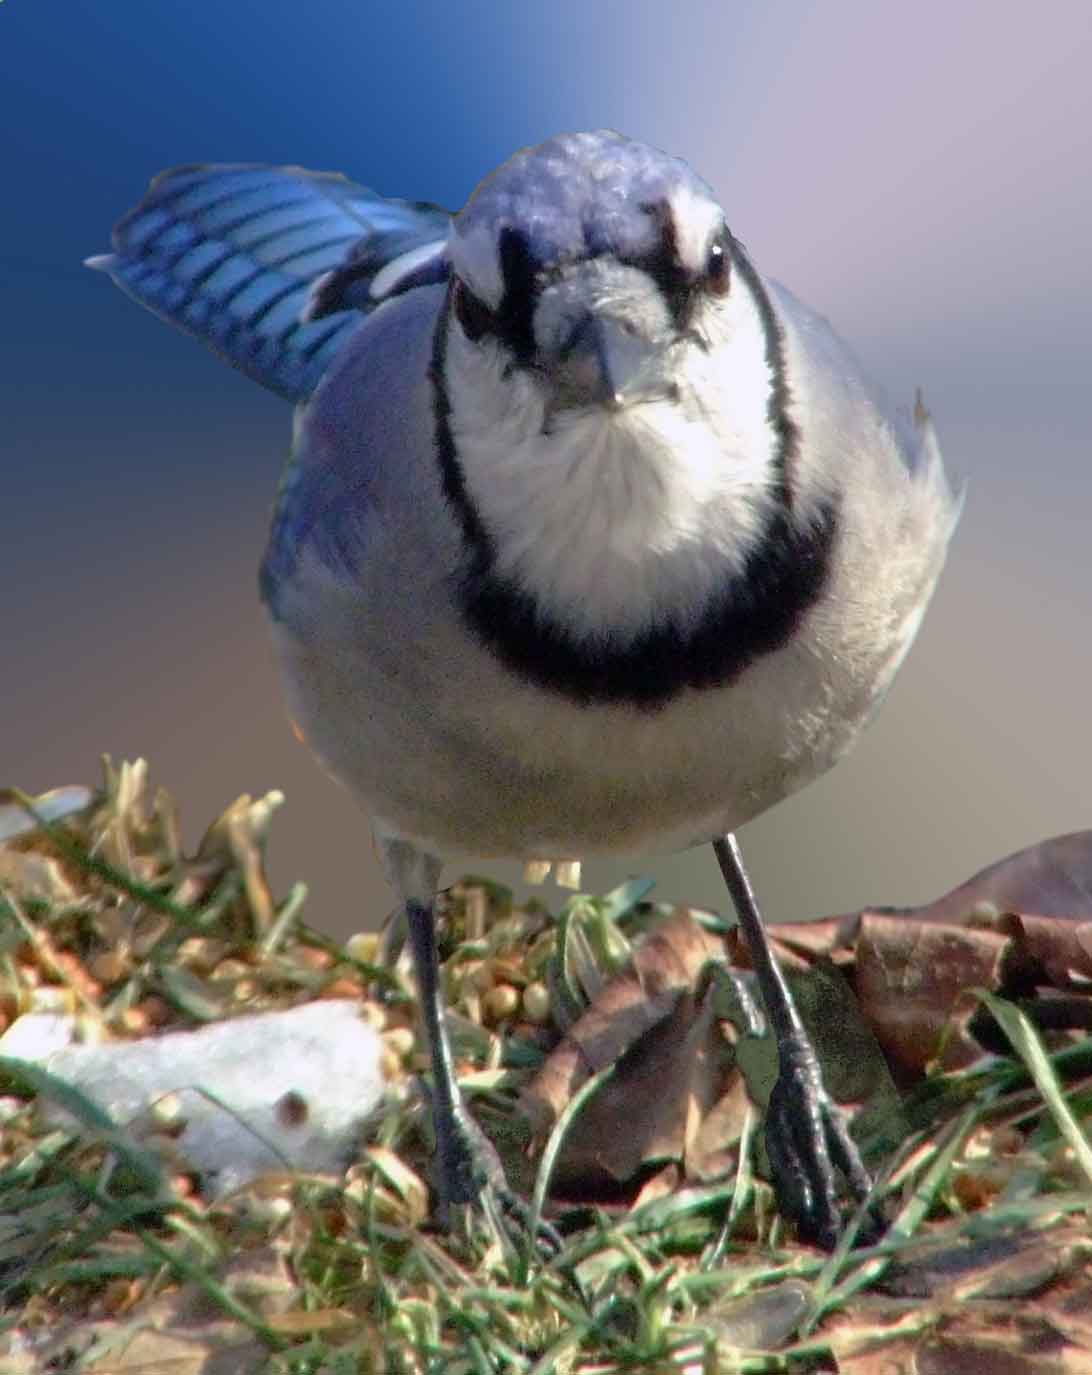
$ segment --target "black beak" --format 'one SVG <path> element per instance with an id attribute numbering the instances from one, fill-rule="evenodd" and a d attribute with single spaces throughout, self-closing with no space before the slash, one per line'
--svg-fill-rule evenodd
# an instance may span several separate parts
<path id="1" fill-rule="evenodd" d="M 673 390 L 666 376 L 664 341 L 648 338 L 627 322 L 606 314 L 589 312 L 581 317 L 571 332 L 552 371 L 557 390 L 559 407 L 601 406 L 615 411 L 636 403 L 670 396 Z"/>

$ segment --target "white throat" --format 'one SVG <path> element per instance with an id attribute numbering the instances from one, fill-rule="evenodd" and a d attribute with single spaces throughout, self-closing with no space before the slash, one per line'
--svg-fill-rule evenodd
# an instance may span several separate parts
<path id="1" fill-rule="evenodd" d="M 770 504 L 777 439 L 767 417 L 772 378 L 760 316 L 744 285 L 738 281 L 728 302 L 706 311 L 699 324 L 710 345 L 707 353 L 691 342 L 679 348 L 678 401 L 652 400 L 613 413 L 600 408 L 557 412 L 544 434 L 545 399 L 536 378 L 516 369 L 507 376 L 499 347 L 469 343 L 453 323 L 449 337 L 446 364 L 451 429 L 468 494 L 494 541 L 496 569 L 532 595 L 539 607 L 579 639 L 621 641 L 634 638 L 653 623 L 676 622 L 682 630 L 697 619 L 726 579 L 739 572 L 761 533 Z"/>

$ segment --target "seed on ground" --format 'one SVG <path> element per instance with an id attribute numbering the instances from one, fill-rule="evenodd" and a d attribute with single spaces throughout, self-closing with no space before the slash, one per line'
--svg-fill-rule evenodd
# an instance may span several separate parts
<path id="1" fill-rule="evenodd" d="M 546 985 L 538 980 L 527 985 L 522 994 L 523 1012 L 528 1021 L 540 1025 L 548 1021 L 550 1016 L 550 995 Z"/>
<path id="2" fill-rule="evenodd" d="M 487 1019 L 494 1022 L 499 1022 L 512 1017 L 520 1007 L 520 995 L 513 986 L 505 984 L 499 984 L 488 990 L 483 996 L 482 1003 L 484 1012 Z"/>

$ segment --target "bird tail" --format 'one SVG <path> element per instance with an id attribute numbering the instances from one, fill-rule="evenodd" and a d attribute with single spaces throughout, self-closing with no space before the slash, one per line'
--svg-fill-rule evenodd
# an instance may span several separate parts
<path id="1" fill-rule="evenodd" d="M 113 252 L 88 259 L 87 266 L 106 272 L 129 296 L 207 344 L 223 359 L 273 391 L 295 402 L 306 400 L 361 317 L 395 294 L 446 276 L 446 241 L 451 215 L 434 205 L 386 199 L 335 174 L 248 164 L 186 165 L 158 175 L 141 202 L 119 222 L 113 233 Z"/>

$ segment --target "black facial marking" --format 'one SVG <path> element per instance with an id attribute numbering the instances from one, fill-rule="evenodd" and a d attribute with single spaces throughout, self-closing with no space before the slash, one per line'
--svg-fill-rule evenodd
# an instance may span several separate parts
<path id="1" fill-rule="evenodd" d="M 543 266 L 535 262 L 526 233 L 512 226 L 504 226 L 498 236 L 498 255 L 504 294 L 497 309 L 492 309 L 479 299 L 463 281 L 455 279 L 454 311 L 468 338 L 475 342 L 489 334 L 509 350 L 517 367 L 533 367 L 536 357 L 533 319 L 542 290 L 564 270 L 564 265 Z M 652 218 L 656 228 L 654 247 L 639 255 L 616 254 L 620 262 L 643 270 L 659 289 L 677 333 L 688 335 L 704 349 L 704 339 L 690 327 L 702 292 L 721 297 L 729 290 L 733 240 L 726 228 L 712 242 L 704 271 L 696 273 L 681 261 L 675 212 L 667 199 L 642 204 L 640 209 Z"/>
<path id="2" fill-rule="evenodd" d="M 498 327 L 497 315 L 459 279 L 454 279 L 451 291 L 452 309 L 468 339 L 477 342 L 487 334 L 495 334 Z"/>
<path id="3" fill-rule="evenodd" d="M 523 231 L 507 225 L 501 231 L 498 244 L 499 260 L 504 288 L 503 310 L 506 302 L 510 315 L 515 312 L 517 304 L 532 300 L 536 294 L 538 272 L 533 259 L 527 237 Z"/>
<path id="4" fill-rule="evenodd" d="M 436 443 L 444 494 L 461 526 L 467 558 L 456 595 L 468 628 L 516 675 L 582 705 L 616 703 L 654 711 L 686 689 L 726 686 L 756 660 L 784 646 L 826 585 L 838 532 L 838 503 L 832 498 L 818 506 L 811 520 L 801 523 L 793 513 L 792 470 L 800 435 L 788 411 L 789 392 L 784 375 L 784 350 L 781 329 L 759 278 L 742 254 L 738 262 L 759 307 L 773 379 L 768 415 L 777 437 L 775 506 L 741 573 L 727 577 L 698 620 L 686 628 L 662 622 L 622 645 L 576 639 L 523 589 L 496 570 L 494 542 L 467 490 L 450 425 L 451 409 L 443 375 L 451 304 L 442 309 L 434 337 L 430 374 L 433 390 Z"/>
<path id="5" fill-rule="evenodd" d="M 786 365 L 783 333 L 764 285 L 739 241 L 732 239 L 733 260 L 739 275 L 747 287 L 758 310 L 766 344 L 766 360 L 771 372 L 771 387 L 767 410 L 768 420 L 777 438 L 776 462 L 780 480 L 779 499 L 790 511 L 793 505 L 795 469 L 798 458 L 800 442 L 799 430 L 789 413 L 791 394 L 786 378 Z"/>
<path id="6" fill-rule="evenodd" d="M 731 237 L 726 228 L 714 238 L 708 253 L 705 274 L 705 287 L 713 295 L 722 297 L 727 295 L 730 289 L 732 261 L 731 246 Z"/>
<path id="7" fill-rule="evenodd" d="M 678 244 L 678 231 L 673 209 L 667 200 L 642 204 L 641 209 L 653 219 L 658 229 L 656 245 L 650 253 L 632 262 L 650 276 L 661 292 L 677 330 L 681 332 L 687 327 L 694 307 L 697 282 L 692 273 L 685 268 L 681 261 Z"/>
<path id="8" fill-rule="evenodd" d="M 451 428 L 451 407 L 444 377 L 444 366 L 452 309 L 453 289 L 448 292 L 438 316 L 432 343 L 429 376 L 432 385 L 435 437 L 444 494 L 460 522 L 465 544 L 472 555 L 475 566 L 492 566 L 494 552 L 492 540 L 466 490 L 463 472 L 458 460 Z"/>
<path id="9" fill-rule="evenodd" d="M 533 320 L 540 284 L 526 235 L 522 231 L 506 226 L 500 233 L 498 247 L 504 292 L 498 312 L 498 335 L 509 348 L 520 366 L 529 366 L 534 360 L 536 347 L 533 330 Z"/>
<path id="10" fill-rule="evenodd" d="M 498 247 L 504 293 L 499 306 L 491 310 L 461 279 L 455 278 L 453 286 L 453 309 L 468 338 L 475 341 L 487 335 L 494 337 L 510 351 L 517 366 L 526 367 L 533 363 L 536 349 L 533 331 L 533 319 L 540 283 L 525 234 L 515 228 L 505 227 L 500 233 Z"/>

